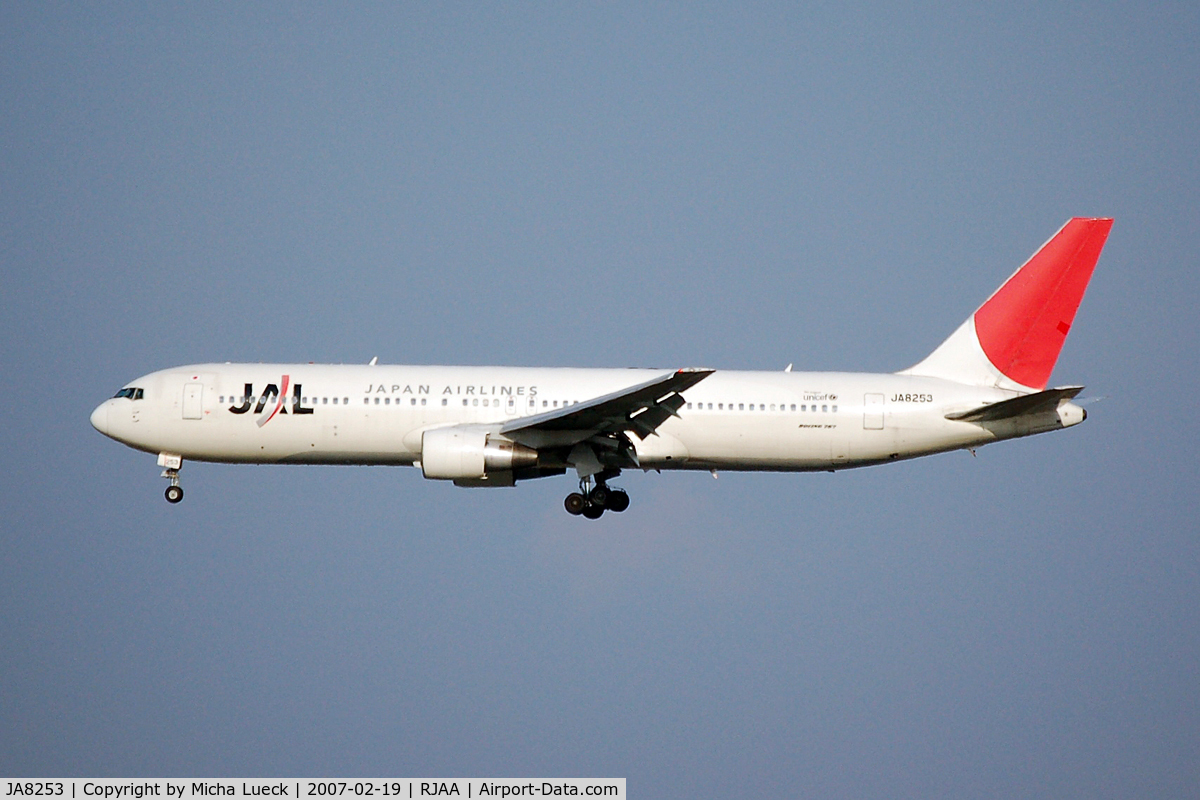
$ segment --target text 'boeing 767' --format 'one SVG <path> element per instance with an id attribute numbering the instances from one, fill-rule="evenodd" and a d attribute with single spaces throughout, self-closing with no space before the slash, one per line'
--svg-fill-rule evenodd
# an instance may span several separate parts
<path id="1" fill-rule="evenodd" d="M 108 437 L 159 457 L 170 503 L 182 500 L 179 472 L 184 460 L 263 464 L 339 464 L 419 466 L 425 477 L 467 487 L 514 486 L 518 481 L 576 472 L 580 488 L 565 498 L 566 511 L 593 519 L 628 508 L 629 495 L 609 483 L 624 470 L 830 471 L 885 463 L 1071 427 L 1085 420 L 1086 412 L 1073 402 L 1081 386 L 1046 387 L 1111 227 L 1112 219 L 1074 218 L 1056 233 L 944 342 L 919 364 L 895 373 L 721 371 L 704 368 L 664 370 L 302 364 L 199 364 L 154 372 L 132 381 L 91 413 L 92 426 Z"/>

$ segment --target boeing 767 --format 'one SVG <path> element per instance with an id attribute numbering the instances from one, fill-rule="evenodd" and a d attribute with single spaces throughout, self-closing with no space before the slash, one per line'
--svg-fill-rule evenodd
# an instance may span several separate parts
<path id="1" fill-rule="evenodd" d="M 566 511 L 593 519 L 628 508 L 629 495 L 608 483 L 625 470 L 831 471 L 880 464 L 1071 427 L 1087 418 L 1075 400 L 1081 386 L 1046 387 L 1113 222 L 1108 218 L 1072 218 L 926 359 L 896 373 L 743 371 L 690 368 L 665 370 L 434 366 L 203 363 L 163 370 L 135 379 L 95 409 L 90 422 L 101 434 L 156 456 L 169 483 L 165 499 L 176 504 L 184 497 L 178 476 L 184 460 L 264 464 L 339 464 L 419 466 L 425 477 L 468 487 L 514 486 L 518 481 L 576 472 L 579 488 L 565 499 Z"/>

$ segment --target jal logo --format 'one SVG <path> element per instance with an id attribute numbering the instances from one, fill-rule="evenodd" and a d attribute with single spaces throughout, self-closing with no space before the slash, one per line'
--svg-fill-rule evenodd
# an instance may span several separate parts
<path id="1" fill-rule="evenodd" d="M 235 414 L 247 414 L 253 405 L 255 414 L 259 415 L 255 424 L 261 428 L 278 414 L 288 414 L 286 399 L 289 388 L 290 376 L 284 374 L 279 385 L 273 383 L 267 384 L 260 394 L 256 394 L 252 383 L 245 383 L 241 405 L 231 406 L 228 410 Z M 313 414 L 314 409 L 302 407 L 302 384 L 296 383 L 292 388 L 292 414 L 297 415 Z"/>

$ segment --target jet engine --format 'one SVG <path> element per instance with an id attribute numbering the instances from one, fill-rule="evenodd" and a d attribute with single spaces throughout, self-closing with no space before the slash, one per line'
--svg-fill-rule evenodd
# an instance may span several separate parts
<path id="1" fill-rule="evenodd" d="M 508 440 L 478 427 L 452 426 L 425 431 L 422 435 L 421 466 L 425 478 L 461 481 L 481 480 L 497 473 L 511 473 L 514 469 L 537 466 L 538 455 L 536 450 Z"/>

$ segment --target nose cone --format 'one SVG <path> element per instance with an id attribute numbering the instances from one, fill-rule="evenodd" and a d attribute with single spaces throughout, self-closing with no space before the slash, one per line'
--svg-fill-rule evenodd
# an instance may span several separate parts
<path id="1" fill-rule="evenodd" d="M 106 401 L 94 409 L 90 417 L 90 422 L 94 428 L 104 435 L 108 435 L 108 423 L 109 403 Z"/>

